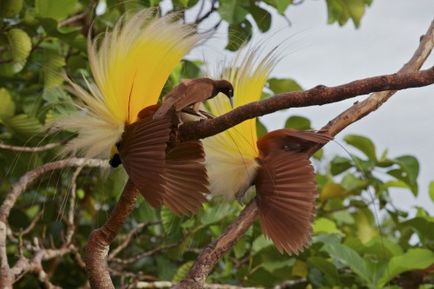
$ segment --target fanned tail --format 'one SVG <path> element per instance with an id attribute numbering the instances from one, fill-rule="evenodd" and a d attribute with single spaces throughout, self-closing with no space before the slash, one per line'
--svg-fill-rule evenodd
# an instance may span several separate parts
<path id="1" fill-rule="evenodd" d="M 162 196 L 164 192 L 164 181 L 163 176 L 165 168 L 165 162 L 166 150 L 170 135 L 171 122 L 168 117 L 160 120 L 152 120 L 152 116 L 147 116 L 126 127 L 124 134 L 122 136 L 122 141 L 118 148 L 120 157 L 123 165 L 129 176 L 146 200 L 154 207 L 159 207 L 163 201 Z"/>
<path id="2" fill-rule="evenodd" d="M 209 193 L 208 188 L 208 181 L 207 172 L 204 164 L 205 156 L 201 141 L 188 141 L 177 144 L 172 148 L 168 150 L 166 159 L 164 179 L 165 181 L 165 192 L 162 197 L 164 202 L 175 214 L 182 215 L 195 213 L 202 205 L 205 200 L 204 193 Z"/>
<path id="3" fill-rule="evenodd" d="M 306 154 L 291 152 L 279 151 L 270 155 L 263 159 L 256 180 L 257 197 L 256 199 L 259 210 L 260 221 L 263 233 L 271 239 L 280 252 L 284 251 L 290 254 L 296 254 L 300 252 L 309 244 L 312 228 L 312 222 L 315 211 L 316 185 L 314 171 Z"/>

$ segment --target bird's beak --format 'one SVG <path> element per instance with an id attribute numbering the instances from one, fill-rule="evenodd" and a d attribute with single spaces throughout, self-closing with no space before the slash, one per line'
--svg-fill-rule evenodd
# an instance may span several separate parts
<path id="1" fill-rule="evenodd" d="M 234 107 L 233 97 L 228 97 L 231 107 L 231 108 L 235 108 Z"/>

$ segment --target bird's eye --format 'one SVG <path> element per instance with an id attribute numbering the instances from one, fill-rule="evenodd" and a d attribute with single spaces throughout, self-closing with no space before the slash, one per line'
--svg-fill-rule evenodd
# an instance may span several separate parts
<path id="1" fill-rule="evenodd" d="M 284 145 L 283 148 L 286 152 L 287 151 L 289 150 L 289 146 L 288 145 Z"/>

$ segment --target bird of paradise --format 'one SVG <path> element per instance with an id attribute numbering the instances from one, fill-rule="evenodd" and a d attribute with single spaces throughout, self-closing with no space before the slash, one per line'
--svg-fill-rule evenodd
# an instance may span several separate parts
<path id="1" fill-rule="evenodd" d="M 273 131 L 265 135 L 258 140 L 256 129 L 256 119 L 249 119 L 217 135 L 204 140 L 208 173 L 210 181 L 210 190 L 212 194 L 225 196 L 229 198 L 241 195 L 254 184 L 256 188 L 256 200 L 258 207 L 261 226 L 264 234 L 271 239 L 279 250 L 291 254 L 300 252 L 308 245 L 311 233 L 312 221 L 315 209 L 316 186 L 313 169 L 309 160 L 307 149 L 316 143 L 325 143 L 331 139 L 327 136 L 313 132 L 306 132 L 284 129 Z M 262 58 L 259 56 L 260 48 L 249 50 L 245 57 L 240 57 L 229 67 L 224 69 L 222 73 L 224 78 L 230 81 L 234 86 L 234 107 L 238 107 L 260 99 L 269 74 L 279 59 L 276 48 Z M 231 108 L 221 95 L 207 102 L 211 113 L 217 116 L 228 112 Z"/>
<path id="2" fill-rule="evenodd" d="M 73 92 L 77 97 L 76 105 L 78 110 L 70 116 L 58 120 L 54 125 L 58 129 L 77 131 L 78 136 L 67 144 L 66 152 L 78 152 L 88 157 L 109 157 L 113 152 L 118 153 L 123 165 L 132 181 L 149 203 L 156 207 L 164 203 L 177 214 L 193 213 L 205 199 L 201 193 L 207 192 L 207 179 L 202 144 L 194 141 L 178 144 L 169 142 L 172 129 L 175 125 L 170 114 L 154 121 L 152 115 L 158 107 L 157 102 L 169 75 L 180 61 L 201 39 L 192 27 L 175 20 L 176 15 L 169 15 L 159 18 L 154 16 L 154 10 L 143 10 L 131 16 L 123 16 L 114 27 L 113 31 L 105 33 L 102 38 L 95 41 L 88 40 L 89 61 L 93 80 L 84 79 L 87 87 L 83 87 L 69 80 Z M 181 163 L 183 169 L 178 169 Z"/>

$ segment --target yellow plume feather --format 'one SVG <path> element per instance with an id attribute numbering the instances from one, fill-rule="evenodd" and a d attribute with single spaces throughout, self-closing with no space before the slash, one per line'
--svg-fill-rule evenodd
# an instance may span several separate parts
<path id="1" fill-rule="evenodd" d="M 256 125 L 256 119 L 249 119 L 217 135 L 207 138 L 203 140 L 206 156 L 207 169 L 210 181 L 210 192 L 216 195 L 223 195 L 227 197 L 232 197 L 241 190 L 247 189 L 250 185 L 258 165 L 255 159 L 258 157 Z M 274 49 L 261 59 L 259 56 L 260 51 L 258 47 L 247 52 L 245 57 L 238 56 L 229 68 L 225 68 L 221 74 L 221 77 L 231 82 L 234 87 L 234 107 L 238 107 L 248 103 L 260 100 L 264 86 L 270 72 L 275 65 L 277 59 Z M 213 115 L 218 116 L 230 111 L 231 109 L 226 97 L 222 94 L 207 102 L 210 111 Z"/>
<path id="2" fill-rule="evenodd" d="M 104 156 L 109 155 L 111 147 L 120 140 L 125 124 L 134 122 L 137 118 L 138 112 L 149 105 L 156 104 L 166 81 L 174 68 L 180 61 L 200 40 L 200 36 L 194 32 L 193 28 L 175 21 L 176 15 L 170 15 L 159 18 L 153 16 L 154 10 L 149 9 L 138 12 L 130 17 L 123 17 L 115 26 L 111 33 L 105 33 L 100 41 L 88 41 L 88 48 L 89 60 L 94 82 L 87 82 L 87 88 L 84 89 L 70 81 L 73 93 L 78 97 L 77 107 L 82 111 L 60 120 L 54 124 L 57 128 L 78 131 L 78 137 L 68 144 L 67 151 L 81 151 L 88 157 L 97 155 Z"/>

